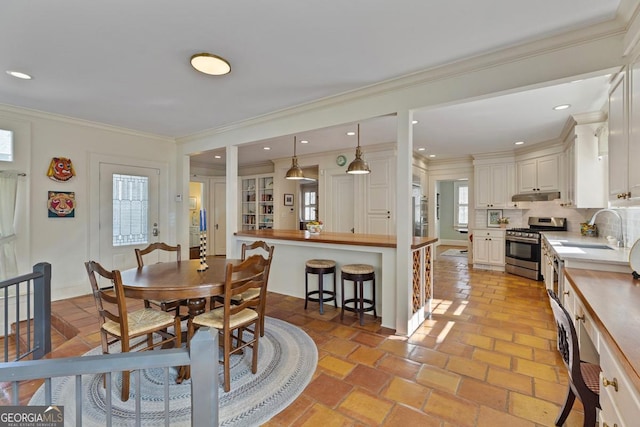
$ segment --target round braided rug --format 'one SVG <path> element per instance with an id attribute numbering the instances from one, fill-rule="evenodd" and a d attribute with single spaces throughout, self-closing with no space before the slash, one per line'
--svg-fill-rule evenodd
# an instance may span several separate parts
<path id="1" fill-rule="evenodd" d="M 223 367 L 219 367 L 219 426 L 255 426 L 264 423 L 291 404 L 311 380 L 317 365 L 317 350 L 314 342 L 303 330 L 284 321 L 266 317 L 265 336 L 260 338 L 258 370 L 256 374 L 251 373 L 251 350 L 247 349 L 244 354 L 232 356 L 231 369 L 231 390 L 226 394 L 223 389 Z M 141 393 L 142 425 L 153 426 L 164 425 L 164 382 L 165 374 L 163 369 L 150 369 L 141 371 Z M 88 375 L 82 377 L 83 412 L 82 426 L 105 426 L 106 397 L 101 375 Z M 170 426 L 191 426 L 191 381 L 185 381 L 181 384 L 174 383 L 178 371 L 172 367 L 169 374 Z M 113 425 L 130 426 L 135 413 L 135 376 L 131 374 L 130 399 L 126 402 L 120 401 L 121 375 L 116 373 L 112 395 L 112 409 Z M 70 377 L 52 379 L 53 405 L 65 405 L 65 425 L 75 425 L 75 379 Z M 44 405 L 44 386 L 37 390 L 29 405 Z M 100 355 L 102 350 L 98 347 L 84 355 Z"/>

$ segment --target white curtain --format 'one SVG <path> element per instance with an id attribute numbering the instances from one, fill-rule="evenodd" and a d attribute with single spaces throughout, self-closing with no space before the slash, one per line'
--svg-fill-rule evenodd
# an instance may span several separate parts
<path id="1" fill-rule="evenodd" d="M 17 276 L 18 274 L 15 243 L 16 239 L 14 225 L 17 195 L 18 173 L 0 171 L 0 281 Z"/>

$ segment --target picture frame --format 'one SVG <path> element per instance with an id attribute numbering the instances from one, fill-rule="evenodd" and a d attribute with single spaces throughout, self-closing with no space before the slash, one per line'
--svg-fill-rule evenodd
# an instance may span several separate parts
<path id="1" fill-rule="evenodd" d="M 197 209 L 197 198 L 195 197 L 189 197 L 189 208 L 190 210 L 194 210 Z"/>
<path id="2" fill-rule="evenodd" d="M 488 210 L 487 211 L 487 226 L 490 227 L 500 227 L 499 219 L 502 218 L 503 212 L 501 209 L 490 209 Z"/>
<path id="3" fill-rule="evenodd" d="M 292 194 L 285 193 L 284 196 L 284 206 L 293 206 L 294 204 L 294 195 Z"/>

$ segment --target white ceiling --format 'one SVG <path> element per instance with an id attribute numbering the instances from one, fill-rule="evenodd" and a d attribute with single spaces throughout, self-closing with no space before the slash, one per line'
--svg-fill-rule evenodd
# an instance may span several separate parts
<path id="1" fill-rule="evenodd" d="M 178 138 L 360 88 L 458 60 L 613 19 L 622 0 L 553 0 L 523 1 L 505 0 L 430 2 L 419 0 L 327 0 L 315 3 L 286 0 L 263 2 L 204 0 L 144 0 L 132 1 L 35 0 L 4 2 L 0 8 L 0 71 L 15 70 L 34 75 L 28 82 L 0 73 L 0 103 L 53 113 L 170 137 Z M 599 110 L 606 99 L 606 77 L 415 113 L 414 144 L 443 159 L 454 154 L 508 150 L 517 139 L 533 143 L 557 137 L 569 114 Z M 354 139 L 343 136 L 349 126 L 333 128 L 334 138 L 323 132 L 297 136 L 311 141 L 297 150 L 301 154 L 356 146 Z M 215 77 L 198 74 L 189 66 L 190 55 L 205 51 L 228 58 L 233 70 L 228 76 Z M 396 140 L 395 118 L 389 117 L 362 123 L 361 142 L 363 146 Z M 293 141 L 290 136 L 260 143 L 273 145 L 269 157 L 290 157 Z M 265 151 L 247 147 L 240 150 L 241 163 L 266 159 Z M 551 106 L 569 102 L 573 107 L 563 112 L 552 111 Z"/>

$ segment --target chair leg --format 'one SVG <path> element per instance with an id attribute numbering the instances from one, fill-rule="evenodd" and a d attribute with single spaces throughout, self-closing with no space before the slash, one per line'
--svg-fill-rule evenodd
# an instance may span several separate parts
<path id="1" fill-rule="evenodd" d="M 573 406 L 575 399 L 575 395 L 573 391 L 569 385 L 566 399 L 564 404 L 558 417 L 555 422 L 555 426 L 562 426 L 566 420 Z M 586 418 L 586 410 L 585 412 L 585 420 Z M 590 424 L 593 426 L 594 424 Z M 595 410 L 594 413 L 595 415 Z"/>
<path id="2" fill-rule="evenodd" d="M 583 427 L 588 427 L 595 426 L 596 424 L 596 407 L 594 406 L 588 407 L 588 409 L 586 405 L 584 407 L 584 420 Z"/>
<path id="3" fill-rule="evenodd" d="M 255 334 L 254 332 L 254 342 L 252 345 L 252 373 L 255 374 L 257 373 L 258 360 L 259 336 L 260 334 L 256 332 Z M 259 328 L 259 320 L 257 320 L 255 326 L 257 328 Z"/>
<path id="4" fill-rule="evenodd" d="M 305 311 L 307 309 L 308 299 L 308 273 L 309 272 L 305 271 L 305 303 L 304 307 Z"/>
<path id="5" fill-rule="evenodd" d="M 344 278 L 345 277 L 341 276 L 341 310 L 340 319 L 343 320 L 344 314 L 345 309 L 344 308 L 345 301 L 344 290 Z"/>
<path id="6" fill-rule="evenodd" d="M 364 296 L 363 298 L 364 289 L 363 291 L 364 285 L 364 281 L 360 279 L 359 284 L 359 319 L 361 327 L 364 323 Z"/>
<path id="7" fill-rule="evenodd" d="M 337 299 L 336 280 L 336 271 L 334 268 L 333 275 L 333 284 L 334 302 L 334 306 L 337 310 Z"/>
<path id="8" fill-rule="evenodd" d="M 318 274 L 318 279 L 319 299 L 319 311 L 321 315 L 324 314 L 323 305 L 324 295 L 323 282 L 323 278 L 324 274 L 320 273 L 322 274 Z"/>
<path id="9" fill-rule="evenodd" d="M 224 391 L 229 393 L 230 389 L 230 363 L 231 341 L 231 334 L 223 334 L 223 357 L 224 385 Z"/>

